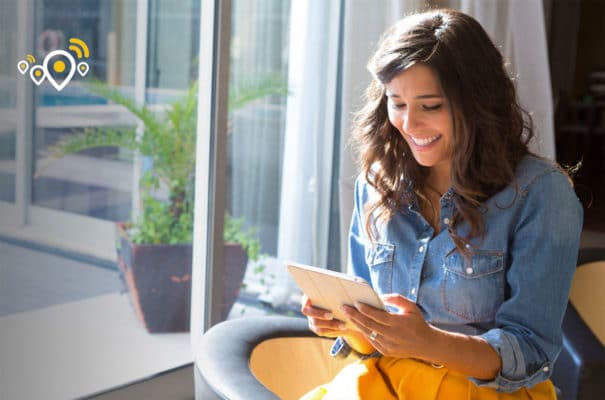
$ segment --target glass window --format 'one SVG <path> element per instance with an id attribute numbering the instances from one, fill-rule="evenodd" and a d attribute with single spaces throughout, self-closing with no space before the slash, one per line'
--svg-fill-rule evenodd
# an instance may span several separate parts
<path id="1" fill-rule="evenodd" d="M 0 202 L 15 202 L 15 162 L 16 140 L 16 96 L 15 63 L 12 62 L 17 59 L 17 39 L 16 35 L 17 7 L 17 2 L 0 2 Z"/>
<path id="2" fill-rule="evenodd" d="M 301 293 L 290 277 L 285 266 L 286 260 L 327 267 L 328 257 L 338 270 L 338 239 L 332 237 L 333 246 L 328 246 L 330 239 L 330 226 L 337 226 L 338 214 L 333 212 L 335 175 L 338 163 L 335 122 L 336 106 L 336 75 L 339 10 L 337 3 L 308 4 L 277 0 L 236 0 L 232 3 L 228 130 L 227 135 L 227 178 L 225 240 L 229 241 L 238 234 L 246 236 L 244 243 L 259 245 L 250 251 L 238 301 L 228 314 L 229 318 L 278 313 L 292 315 L 299 314 Z M 225 290 L 223 302 L 232 294 L 240 267 L 235 264 L 237 249 L 225 244 Z M 300 15 L 300 20 L 291 21 L 291 15 Z"/>
<path id="3" fill-rule="evenodd" d="M 124 131 L 143 133 L 136 118 L 105 90 L 113 90 L 129 101 L 145 99 L 150 114 L 159 120 L 180 124 L 195 138 L 195 115 L 186 121 L 172 113 L 197 78 L 198 69 L 200 1 L 44 0 L 0 1 L 0 163 L 0 213 L 9 201 L 19 203 L 25 220 L 5 228 L 5 219 L 0 217 L 0 331 L 6 351 L 1 359 L 0 394 L 1 398 L 81 398 L 140 380 L 192 362 L 188 329 L 191 263 L 178 256 L 164 261 L 160 273 L 180 261 L 185 272 L 165 275 L 164 286 L 126 288 L 135 279 L 134 266 L 119 269 L 120 262 L 116 255 L 116 221 L 127 221 L 150 204 L 137 201 L 139 178 L 149 181 L 160 165 L 150 157 L 137 158 L 123 146 L 106 145 L 63 155 L 52 154 L 53 145 L 99 128 L 125 138 Z M 182 320 L 185 324 L 165 334 L 153 330 L 143 298 L 170 305 L 176 296 L 158 297 L 173 286 L 180 290 L 183 302 L 159 313 L 163 321 Z M 16 82 L 33 90 L 33 110 L 24 116 L 34 125 L 23 142 L 15 143 L 15 116 L 29 112 L 16 109 Z M 15 46 L 19 31 L 27 31 L 32 40 L 25 54 Z M 15 67 L 28 54 L 29 68 L 42 67 L 40 74 L 20 74 Z M 159 199 L 168 198 L 170 181 L 154 186 L 150 192 Z M 15 159 L 24 155 L 32 173 L 15 168 Z M 141 246 L 121 258 L 139 257 L 148 250 Z M 161 257 L 151 256 L 142 264 L 153 273 L 150 262 Z M 25 378 L 38 375 L 38 385 L 28 385 Z M 178 140 L 177 132 L 170 131 L 163 141 Z M 16 18 L 23 11 L 28 14 L 31 24 Z M 14 332 L 28 332 L 27 343 Z M 152 152 L 166 143 L 153 143 Z M 15 193 L 29 192 L 21 200 Z M 162 208 L 155 215 L 167 215 Z M 146 77 L 141 85 L 141 70 Z M 189 146 L 193 156 L 196 146 Z M 15 190 L 15 186 L 32 190 Z"/>
<path id="4" fill-rule="evenodd" d="M 47 0 L 36 2 L 35 51 L 40 65 L 52 51 L 68 49 L 72 46 L 81 48 L 79 53 L 74 52 L 74 64 L 60 55 L 49 58 L 50 76 L 37 87 L 35 100 L 37 119 L 33 143 L 35 157 L 33 166 L 38 175 L 32 182 L 32 203 L 38 206 L 113 221 L 122 221 L 129 218 L 131 211 L 133 169 L 130 154 L 121 149 L 110 146 L 86 150 L 65 156 L 54 161 L 48 149 L 63 138 L 92 128 L 116 126 L 134 126 L 136 120 L 125 110 L 90 90 L 86 83 L 94 79 L 118 86 L 125 95 L 133 97 L 134 41 L 136 23 L 134 2 L 98 1 L 79 2 Z M 55 79 L 58 84 L 63 84 L 81 61 L 87 63 L 89 71 L 85 76 L 75 73 L 60 92 L 53 85 L 50 79 Z M 65 63 L 65 72 L 53 71 L 55 63 Z M 72 43 L 73 38 L 80 39 L 80 43 Z"/>
<path id="5" fill-rule="evenodd" d="M 286 117 L 290 12 L 290 1 L 273 0 L 265 1 L 237 1 L 232 2 L 230 67 L 228 148 L 226 221 L 225 230 L 225 273 L 228 279 L 225 283 L 225 317 L 241 285 L 239 301 L 231 310 L 230 317 L 264 314 L 273 310 L 259 302 L 259 296 L 270 289 L 273 284 L 274 272 L 270 269 L 277 253 L 279 221 L 279 211 L 283 157 L 283 143 Z M 252 246 L 248 254 L 238 257 L 242 250 L 239 245 L 229 243 L 242 234 L 248 236 L 243 244 Z M 245 282 L 240 285 L 246 271 Z"/>

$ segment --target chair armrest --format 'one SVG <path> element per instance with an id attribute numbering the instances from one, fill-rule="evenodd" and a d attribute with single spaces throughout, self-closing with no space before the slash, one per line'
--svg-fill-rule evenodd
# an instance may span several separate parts
<path id="1" fill-rule="evenodd" d="M 554 367 L 552 378 L 554 384 L 561 390 L 564 399 L 598 399 L 605 391 L 605 350 L 603 346 L 585 323 L 572 305 L 569 304 L 563 320 L 563 347 Z"/>
<path id="2" fill-rule="evenodd" d="M 239 400 L 257 399 L 262 400 L 278 400 L 277 396 L 260 383 L 253 374 L 249 366 L 249 362 L 252 351 L 260 343 L 271 338 L 296 337 L 316 337 L 308 328 L 307 320 L 303 318 L 276 316 L 248 317 L 225 321 L 216 325 L 206 332 L 202 337 L 199 351 L 196 355 L 196 368 L 207 385 L 222 399 Z"/>

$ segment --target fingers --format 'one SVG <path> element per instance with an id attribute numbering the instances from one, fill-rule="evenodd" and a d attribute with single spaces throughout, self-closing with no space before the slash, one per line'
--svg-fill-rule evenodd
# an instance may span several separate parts
<path id="1" fill-rule="evenodd" d="M 303 304 L 301 308 L 301 311 L 305 316 L 318 319 L 331 320 L 333 319 L 333 314 L 329 311 L 316 307 L 312 306 L 311 302 L 307 299 Z"/>
<path id="2" fill-rule="evenodd" d="M 356 308 L 349 306 L 343 306 L 342 311 L 347 317 L 367 338 L 373 340 L 369 337 L 373 331 L 380 332 L 388 327 L 388 320 L 389 314 L 385 311 L 380 310 L 364 304 L 358 304 Z"/>
<path id="3" fill-rule="evenodd" d="M 392 294 L 387 294 L 380 296 L 384 303 L 388 303 L 395 306 L 399 308 L 415 308 L 416 304 L 402 295 L 397 293 L 390 293 Z"/>
<path id="4" fill-rule="evenodd" d="M 333 318 L 333 314 L 329 311 L 313 306 L 310 301 L 305 295 L 302 302 L 301 311 L 308 319 L 309 330 L 321 336 L 334 337 L 339 336 L 346 326 L 344 322 Z"/>
<path id="5" fill-rule="evenodd" d="M 341 335 L 345 330 L 346 323 L 338 320 L 331 320 L 329 321 L 320 319 L 308 318 L 309 329 L 313 332 L 320 336 L 335 337 Z"/>
<path id="6" fill-rule="evenodd" d="M 388 324 L 388 320 L 389 316 L 387 312 L 383 310 L 361 303 L 357 302 L 355 305 L 357 311 L 366 317 L 381 324 L 386 325 Z"/>

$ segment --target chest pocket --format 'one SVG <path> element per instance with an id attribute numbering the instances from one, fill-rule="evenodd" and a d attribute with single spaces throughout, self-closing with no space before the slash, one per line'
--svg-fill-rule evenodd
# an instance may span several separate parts
<path id="1" fill-rule="evenodd" d="M 368 266 L 373 287 L 380 293 L 391 293 L 392 287 L 393 264 L 395 249 L 395 245 L 387 243 L 368 243 L 365 248 L 365 259 Z"/>
<path id="2" fill-rule="evenodd" d="M 472 257 L 470 262 L 457 252 L 445 258 L 444 269 L 444 278 L 442 282 L 441 293 L 445 309 L 450 313 L 461 318 L 466 322 L 480 322 L 493 320 L 497 310 L 504 300 L 504 287 L 505 283 L 503 259 L 503 252 L 493 251 L 485 251 L 479 250 Z"/>

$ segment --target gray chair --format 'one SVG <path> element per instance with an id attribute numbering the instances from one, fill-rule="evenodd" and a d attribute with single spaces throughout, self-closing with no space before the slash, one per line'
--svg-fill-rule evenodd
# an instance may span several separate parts
<path id="1" fill-rule="evenodd" d="M 262 400 L 297 399 L 308 390 L 331 379 L 346 362 L 332 359 L 327 352 L 333 340 L 317 337 L 308 330 L 306 319 L 300 318 L 272 316 L 244 318 L 222 322 L 211 329 L 202 337 L 201 348 L 195 362 L 196 399 Z M 605 283 L 605 249 L 581 249 L 578 258 L 578 270 L 572 291 L 572 296 L 563 323 L 564 347 L 553 369 L 553 381 L 559 390 L 559 398 L 565 400 L 605 400 L 605 350 L 601 342 L 584 319 L 589 317 L 588 308 L 579 300 L 574 303 L 574 293 L 592 299 L 587 286 L 599 286 L 601 294 Z M 603 320 L 605 313 L 605 303 L 597 306 L 595 315 Z M 583 268 L 590 276 L 582 276 Z"/>
<path id="2" fill-rule="evenodd" d="M 296 399 L 316 386 L 331 380 L 346 363 L 352 361 L 336 360 L 329 356 L 329 349 L 333 340 L 315 336 L 309 329 L 305 318 L 276 316 L 252 317 L 229 320 L 218 324 L 206 332 L 202 338 L 195 365 L 196 399 L 263 400 Z"/>
<path id="3" fill-rule="evenodd" d="M 553 368 L 552 381 L 561 390 L 561 400 L 598 400 L 605 399 L 605 349 L 602 341 L 604 334 L 600 333 L 601 341 L 595 333 L 599 327 L 605 326 L 605 298 L 602 294 L 605 287 L 605 248 L 582 248 L 579 252 L 577 265 L 578 269 L 575 276 L 569 303 L 563 321 L 563 348 Z"/>

